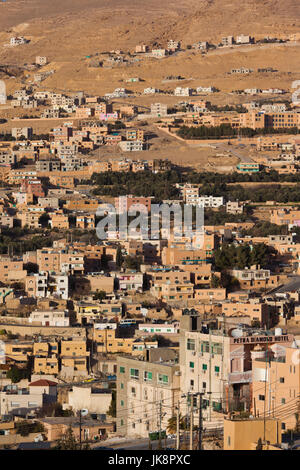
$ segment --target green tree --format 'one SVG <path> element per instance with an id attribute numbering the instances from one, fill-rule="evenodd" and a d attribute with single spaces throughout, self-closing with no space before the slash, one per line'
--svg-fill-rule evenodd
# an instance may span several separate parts
<path id="1" fill-rule="evenodd" d="M 212 274 L 211 281 L 211 288 L 219 288 L 221 285 L 221 279 L 214 274 Z"/>
<path id="2" fill-rule="evenodd" d="M 108 411 L 107 414 L 112 417 L 116 417 L 116 390 L 112 390 L 112 397 L 110 406 Z"/>
<path id="3" fill-rule="evenodd" d="M 64 434 L 62 434 L 60 439 L 58 439 L 57 443 L 54 449 L 57 450 L 80 450 L 80 445 L 77 441 L 74 435 L 71 425 L 70 425 L 67 430 Z"/>
<path id="4" fill-rule="evenodd" d="M 10 379 L 11 379 L 12 383 L 17 383 L 21 381 L 24 377 L 26 371 L 23 370 L 25 369 L 19 369 L 17 366 L 13 365 L 9 371 L 7 373 L 7 378 Z"/>
<path id="5" fill-rule="evenodd" d="M 120 269 L 122 266 L 124 259 L 123 259 L 121 246 L 118 246 L 116 256 L 116 266 Z"/>
<path id="6" fill-rule="evenodd" d="M 101 301 L 106 298 L 106 292 L 102 290 L 94 294 L 93 299 L 95 300 L 99 300 Z"/>
<path id="7" fill-rule="evenodd" d="M 173 434 L 175 434 L 177 431 L 177 417 L 178 416 L 174 415 L 168 420 L 167 429 L 168 433 Z M 180 430 L 182 430 L 186 429 L 186 421 L 184 417 L 180 414 L 179 417 L 179 426 Z"/>
<path id="8" fill-rule="evenodd" d="M 129 255 L 125 257 L 124 264 L 127 269 L 136 270 L 138 271 L 142 262 L 143 261 L 142 256 L 131 256 Z"/>

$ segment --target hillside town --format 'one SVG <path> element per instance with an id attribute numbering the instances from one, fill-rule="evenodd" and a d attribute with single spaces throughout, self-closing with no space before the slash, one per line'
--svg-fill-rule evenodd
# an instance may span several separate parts
<path id="1" fill-rule="evenodd" d="M 299 37 L 255 37 L 244 33 L 221 37 L 214 43 L 204 37 L 193 44 L 184 44 L 180 37 L 155 44 L 139 43 L 131 50 L 102 51 L 83 58 L 86 69 L 126 69 L 119 87 L 104 93 L 51 89 L 46 82 L 57 74 L 57 63 L 42 52 L 22 68 L 26 73 L 13 90 L 10 77 L 22 67 L 0 63 L 0 71 L 6 74 L 0 82 L 0 450 L 71 449 L 209 450 L 286 450 L 300 447 L 300 81 L 291 80 L 290 87 L 261 86 L 261 78 L 276 75 L 278 70 L 267 65 L 251 68 L 246 61 L 233 69 L 224 62 L 224 74 L 234 78 L 229 101 L 221 101 L 224 91 L 214 84 L 179 75 L 166 75 L 160 88 L 131 73 L 129 68 L 141 63 L 165 62 L 191 53 L 204 56 L 226 51 L 269 46 L 300 46 Z M 2 48 L 15 51 L 31 47 L 33 40 L 25 35 L 12 35 Z M 194 166 L 184 156 L 199 149 L 204 153 L 204 162 Z M 252 76 L 253 87 L 243 86 L 244 76 Z"/>

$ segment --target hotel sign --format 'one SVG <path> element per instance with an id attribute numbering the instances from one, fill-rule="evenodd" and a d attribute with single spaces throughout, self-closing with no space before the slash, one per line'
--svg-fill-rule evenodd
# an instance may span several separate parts
<path id="1" fill-rule="evenodd" d="M 235 338 L 231 339 L 231 344 L 250 344 L 271 343 L 275 343 L 280 342 L 280 343 L 284 342 L 285 343 L 293 341 L 290 335 L 281 335 L 279 336 L 255 336 L 243 337 Z"/>

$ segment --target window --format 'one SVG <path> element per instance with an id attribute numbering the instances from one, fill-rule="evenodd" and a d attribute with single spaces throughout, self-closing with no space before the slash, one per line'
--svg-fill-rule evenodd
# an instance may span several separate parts
<path id="1" fill-rule="evenodd" d="M 124 404 L 124 401 L 122 400 L 121 399 L 120 404 L 123 408 Z"/>
<path id="2" fill-rule="evenodd" d="M 280 377 L 280 383 L 284 383 L 284 377 Z"/>
<path id="3" fill-rule="evenodd" d="M 139 377 L 139 370 L 135 369 L 130 369 L 130 378 L 137 379 L 138 381 Z"/>
<path id="4" fill-rule="evenodd" d="M 205 389 L 206 389 L 206 382 L 203 382 L 202 384 L 202 388 Z"/>
<path id="5" fill-rule="evenodd" d="M 265 400 L 265 396 L 263 395 L 259 395 L 259 397 L 258 397 L 260 401 L 264 401 Z"/>
<path id="6" fill-rule="evenodd" d="M 121 383 L 120 386 L 121 389 L 124 389 L 124 383 Z"/>
<path id="7" fill-rule="evenodd" d="M 190 368 L 194 369 L 194 362 L 190 362 L 189 365 Z"/>
<path id="8" fill-rule="evenodd" d="M 219 366 L 215 366 L 215 372 L 218 373 L 219 373 L 220 369 L 220 367 Z"/>
<path id="9" fill-rule="evenodd" d="M 206 372 L 207 368 L 207 364 L 202 364 L 202 370 L 205 370 Z"/>
<path id="10" fill-rule="evenodd" d="M 144 374 L 144 381 L 152 381 L 152 372 L 149 372 L 145 371 Z"/>
<path id="11" fill-rule="evenodd" d="M 162 374 L 158 374 L 158 382 L 159 384 L 163 384 L 167 385 L 169 382 L 169 377 L 166 375 Z"/>
<path id="12" fill-rule="evenodd" d="M 193 339 L 188 339 L 187 342 L 187 350 L 191 350 L 194 351 L 195 349 L 195 340 Z"/>
<path id="13" fill-rule="evenodd" d="M 286 400 L 285 402 L 285 398 L 282 398 L 281 400 L 281 404 L 285 404 Z"/>

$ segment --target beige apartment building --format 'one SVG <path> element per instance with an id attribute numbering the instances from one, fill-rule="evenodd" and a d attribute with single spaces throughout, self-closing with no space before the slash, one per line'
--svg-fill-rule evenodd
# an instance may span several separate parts
<path id="1" fill-rule="evenodd" d="M 68 392 L 68 398 L 67 402 L 63 406 L 65 409 L 70 408 L 75 412 L 77 412 L 82 409 L 88 409 L 89 413 L 106 414 L 110 406 L 112 398 L 112 393 L 110 389 L 100 389 L 95 387 L 87 386 L 85 387 L 73 386 L 71 391 Z"/>
<path id="2" fill-rule="evenodd" d="M 49 222 L 52 228 L 67 229 L 69 228 L 69 222 L 67 214 L 66 216 L 62 211 L 58 211 L 54 213 L 51 213 L 50 216 L 50 220 Z"/>
<path id="3" fill-rule="evenodd" d="M 203 412 L 207 420 L 210 419 L 213 410 L 216 411 L 226 408 L 226 384 L 230 371 L 230 337 L 223 335 L 221 331 L 214 331 L 210 334 L 202 332 L 200 317 L 196 316 L 192 317 L 187 315 L 182 317 L 181 322 L 180 355 L 181 387 L 182 394 L 201 392 L 205 393 L 203 397 L 205 409 Z M 187 412 L 188 402 L 184 404 L 185 413 Z"/>
<path id="4" fill-rule="evenodd" d="M 175 414 L 175 408 L 180 398 L 180 373 L 179 366 L 172 351 L 162 351 L 166 348 L 150 349 L 147 360 L 141 360 L 141 358 L 121 357 L 117 357 L 117 431 L 119 435 L 135 437 L 148 437 L 148 433 L 159 430 L 160 414 L 161 412 L 161 429 L 166 430 L 168 424 L 168 420 Z"/>
<path id="5" fill-rule="evenodd" d="M 90 354 L 87 350 L 87 345 L 85 340 L 71 339 L 73 340 L 61 340 L 61 349 L 60 353 L 61 363 L 61 367 L 74 371 L 78 371 L 84 373 L 86 372 L 88 367 L 87 360 Z"/>
<path id="6" fill-rule="evenodd" d="M 244 316 L 249 316 L 252 322 L 258 322 L 262 326 L 268 325 L 271 326 L 271 306 L 265 303 L 251 302 L 246 303 L 226 301 L 222 303 L 222 314 L 226 316 L 235 316 L 239 315 Z"/>
<path id="7" fill-rule="evenodd" d="M 190 282 L 190 273 L 169 268 L 164 270 L 163 271 L 163 267 L 161 270 L 152 270 L 146 271 L 146 276 L 149 281 L 150 288 L 151 287 L 161 286 L 166 283 L 171 283 L 173 284 L 179 282 L 179 283 Z"/>
<path id="8" fill-rule="evenodd" d="M 51 355 L 53 356 L 45 357 L 35 356 L 34 359 L 34 373 L 37 374 L 46 374 L 54 375 L 56 376 L 59 372 L 59 360 L 57 356 L 55 355 Z"/>
<path id="9" fill-rule="evenodd" d="M 198 300 L 202 302 L 220 302 L 225 300 L 226 298 L 226 289 L 222 288 L 217 288 L 213 289 L 195 289 L 194 294 L 195 301 L 196 300 Z"/>
<path id="10" fill-rule="evenodd" d="M 243 332 L 238 325 L 230 324 L 230 319 L 226 320 L 220 329 L 209 329 L 207 322 L 201 321 L 199 316 L 192 314 L 182 315 L 181 324 L 180 353 L 181 387 L 183 393 L 204 392 L 203 398 L 206 408 L 204 414 L 209 421 L 213 411 L 225 410 L 230 411 L 240 409 L 241 405 L 245 409 L 253 412 L 252 393 L 252 372 L 254 367 L 254 361 L 259 351 L 263 352 L 269 347 L 276 351 L 283 351 L 293 343 L 293 335 L 288 335 L 278 331 L 271 335 L 258 329 Z M 227 324 L 228 332 L 222 331 Z"/>
<path id="11" fill-rule="evenodd" d="M 153 286 L 150 291 L 153 295 L 167 302 L 177 302 L 186 301 L 190 299 L 193 299 L 194 285 L 188 281 L 180 283 L 179 281 L 172 284 L 164 284 L 160 286 Z"/>
<path id="12" fill-rule="evenodd" d="M 24 280 L 27 274 L 27 271 L 23 270 L 23 262 L 21 259 L 11 258 L 6 255 L 2 255 L 0 258 L 0 281 L 5 283 L 6 282 L 16 282 L 22 280 Z"/>
<path id="13" fill-rule="evenodd" d="M 253 391 L 252 408 L 257 417 L 262 417 L 265 415 L 281 419 L 281 429 L 283 432 L 290 429 L 294 429 L 297 423 L 297 415 L 299 412 L 300 370 L 300 348 L 295 340 L 290 346 L 275 348 L 270 346 L 267 353 L 262 350 L 257 350 L 255 357 L 252 361 L 253 365 Z"/>
<path id="14" fill-rule="evenodd" d="M 157 348 L 159 342 L 154 341 L 139 339 L 133 336 L 133 331 L 131 335 L 125 331 L 123 331 L 118 328 L 116 328 L 116 324 L 107 325 L 105 328 L 99 328 L 95 323 L 93 331 L 93 340 L 96 344 L 96 349 L 97 353 L 113 353 L 139 355 L 143 351 L 147 349 L 153 348 Z"/>
<path id="15" fill-rule="evenodd" d="M 21 365 L 27 363 L 28 359 L 32 356 L 33 352 L 33 341 L 27 341 L 13 340 L 11 341 L 5 341 L 5 353 L 6 359 L 11 360 L 17 364 Z"/>
<path id="16" fill-rule="evenodd" d="M 271 444 L 271 448 L 266 448 L 262 450 L 280 450 L 281 438 L 281 421 L 272 417 L 267 417 L 267 419 L 242 419 L 237 417 L 235 418 L 226 418 L 224 421 L 224 450 L 255 450 L 259 440 L 268 442 Z"/>
<path id="17" fill-rule="evenodd" d="M 51 340 L 47 341 L 43 340 L 34 343 L 33 347 L 34 363 L 34 373 L 39 374 L 46 374 L 57 375 L 59 372 L 59 344 L 56 340 Z"/>

